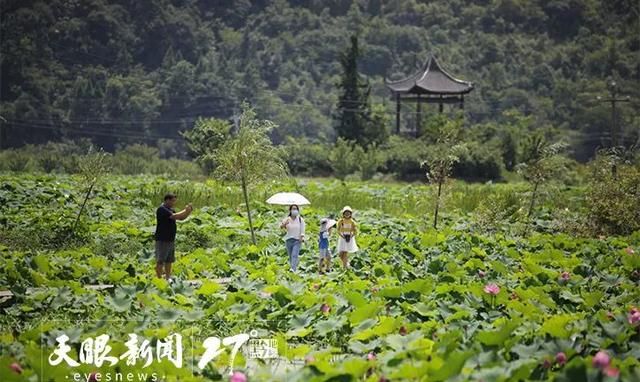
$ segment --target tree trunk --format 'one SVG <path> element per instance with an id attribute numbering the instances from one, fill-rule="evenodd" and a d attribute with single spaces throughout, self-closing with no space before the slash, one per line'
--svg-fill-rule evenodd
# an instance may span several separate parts
<path id="1" fill-rule="evenodd" d="M 530 204 L 527 216 L 527 218 L 530 218 L 532 214 L 538 189 L 539 183 L 535 183 L 534 186 L 532 193 Z"/>
<path id="2" fill-rule="evenodd" d="M 528 211 L 526 225 L 525 223 L 524 235 L 528 234 L 531 223 L 530 219 L 533 212 L 534 207 L 538 189 L 539 183 L 535 183 L 531 198 L 529 209 Z"/>
<path id="3" fill-rule="evenodd" d="M 91 183 L 89 188 L 85 196 L 83 203 L 75 221 L 72 229 L 72 233 L 75 233 L 75 231 L 79 222 L 81 215 L 84 210 L 91 192 L 95 184 L 95 181 Z"/>
<path id="4" fill-rule="evenodd" d="M 246 179 L 244 175 L 243 174 L 241 181 L 241 182 L 243 193 L 245 204 L 247 211 L 251 234 L 252 241 L 255 246 L 256 242 L 252 220 L 249 201 L 248 197 Z"/>
<path id="5" fill-rule="evenodd" d="M 438 182 L 438 190 L 437 194 L 435 210 L 434 217 L 434 226 L 433 224 L 434 229 L 437 229 L 438 216 L 439 210 L 439 204 L 441 193 L 442 181 Z"/>

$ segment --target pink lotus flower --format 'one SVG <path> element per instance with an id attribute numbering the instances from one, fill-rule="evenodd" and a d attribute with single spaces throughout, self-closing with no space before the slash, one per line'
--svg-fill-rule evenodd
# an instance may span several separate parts
<path id="1" fill-rule="evenodd" d="M 619 376 L 619 370 L 616 368 L 612 366 L 607 366 L 604 371 L 605 374 L 610 377 L 614 377 L 614 378 Z"/>
<path id="2" fill-rule="evenodd" d="M 483 278 L 486 276 L 486 272 L 482 270 L 479 270 L 478 273 L 478 277 Z"/>
<path id="3" fill-rule="evenodd" d="M 241 372 L 237 371 L 230 376 L 229 382 L 247 382 L 247 378 L 245 374 Z"/>
<path id="4" fill-rule="evenodd" d="M 592 365 L 597 368 L 603 369 L 610 365 L 610 358 L 608 354 L 604 351 L 600 350 L 593 358 L 592 361 Z"/>
<path id="5" fill-rule="evenodd" d="M 16 362 L 9 364 L 9 367 L 13 372 L 17 374 L 21 374 L 23 371 L 22 367 Z"/>
<path id="6" fill-rule="evenodd" d="M 635 252 L 633 248 L 631 247 L 627 247 L 626 249 L 625 247 L 625 252 L 630 255 L 633 255 Z"/>
<path id="7" fill-rule="evenodd" d="M 305 358 L 305 364 L 307 364 L 312 363 L 316 361 L 315 357 L 311 355 L 307 355 Z"/>
<path id="8" fill-rule="evenodd" d="M 329 305 L 325 303 L 321 305 L 321 311 L 326 314 L 330 312 L 331 309 Z"/>
<path id="9" fill-rule="evenodd" d="M 493 283 L 488 283 L 484 288 L 484 292 L 490 294 L 494 296 L 498 294 L 500 291 L 500 287 Z"/>
<path id="10" fill-rule="evenodd" d="M 570 275 L 569 272 L 565 271 L 564 270 L 561 274 L 561 278 L 563 281 L 567 281 L 570 279 Z"/>
<path id="11" fill-rule="evenodd" d="M 628 319 L 629 324 L 633 325 L 639 322 L 640 322 L 640 310 L 639 310 L 635 307 L 631 309 L 629 314 Z"/>
<path id="12" fill-rule="evenodd" d="M 367 359 L 370 361 L 376 360 L 376 354 L 372 352 L 371 352 L 367 354 Z"/>
<path id="13" fill-rule="evenodd" d="M 558 352 L 556 355 L 556 363 L 557 363 L 562 366 L 563 365 L 566 363 L 567 359 L 566 354 L 563 352 Z"/>

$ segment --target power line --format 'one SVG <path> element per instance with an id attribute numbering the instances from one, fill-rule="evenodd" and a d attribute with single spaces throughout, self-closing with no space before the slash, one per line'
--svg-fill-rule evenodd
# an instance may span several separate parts
<path id="1" fill-rule="evenodd" d="M 19 127 L 56 131 L 60 133 L 71 132 L 80 134 L 104 136 L 111 137 L 154 140 L 161 139 L 183 140 L 182 136 L 178 135 L 162 135 L 142 133 L 136 133 L 131 131 L 111 132 L 102 130 L 86 129 L 76 129 L 62 126 L 38 124 L 20 122 L 12 121 L 11 125 Z"/>

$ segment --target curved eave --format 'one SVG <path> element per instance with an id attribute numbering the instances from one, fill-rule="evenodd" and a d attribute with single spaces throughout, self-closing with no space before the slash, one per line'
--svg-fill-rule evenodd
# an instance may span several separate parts
<path id="1" fill-rule="evenodd" d="M 424 65 L 424 70 L 413 75 L 405 79 L 397 81 L 389 81 L 385 79 L 386 86 L 394 93 L 430 94 L 439 95 L 460 95 L 470 93 L 474 88 L 473 83 L 455 78 L 449 73 L 441 67 L 435 57 L 431 56 Z"/>

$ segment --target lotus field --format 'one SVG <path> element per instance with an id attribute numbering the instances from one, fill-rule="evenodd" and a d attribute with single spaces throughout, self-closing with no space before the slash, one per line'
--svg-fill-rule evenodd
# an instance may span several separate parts
<path id="1" fill-rule="evenodd" d="M 625 237 L 573 237 L 558 232 L 549 211 L 572 209 L 579 191 L 568 187 L 542 203 L 528 229 L 522 225 L 523 208 L 517 207 L 496 225 L 480 217 L 491 197 L 527 194 L 527 185 L 513 184 L 480 185 L 450 184 L 437 231 L 433 227 L 433 191 L 429 186 L 390 183 L 301 180 L 259 185 L 251 190 L 251 207 L 257 242 L 253 245 L 240 188 L 207 181 L 181 181 L 142 176 L 114 176 L 100 181 L 92 191 L 83 212 L 77 217 L 86 192 L 77 177 L 58 175 L 2 175 L 0 181 L 0 288 L 3 292 L 0 319 L 0 381 L 354 381 L 640 381 L 640 233 Z M 350 257 L 352 269 L 346 272 L 334 252 L 331 272 L 318 274 L 318 225 L 322 217 L 336 217 L 343 205 L 352 205 L 359 230 L 357 253 Z M 155 277 L 154 251 L 155 211 L 167 191 L 178 194 L 178 208 L 193 202 L 194 213 L 178 225 L 173 283 Z M 300 210 L 307 223 L 307 240 L 302 246 L 300 268 L 291 273 L 279 224 L 286 214 L 286 207 L 265 204 L 270 193 L 296 189 L 312 202 Z M 58 340 L 65 335 L 67 350 L 63 353 Z M 333 252 L 338 238 L 334 232 L 329 242 Z M 104 334 L 109 336 L 107 347 L 99 347 Z M 139 352 L 128 353 L 137 338 Z"/>

